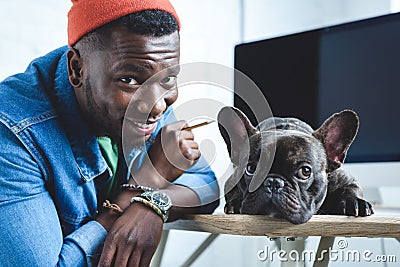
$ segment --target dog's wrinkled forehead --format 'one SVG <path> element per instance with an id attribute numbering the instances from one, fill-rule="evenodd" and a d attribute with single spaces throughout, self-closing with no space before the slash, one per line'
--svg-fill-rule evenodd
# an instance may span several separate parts
<path id="1" fill-rule="evenodd" d="M 297 138 L 313 139 L 312 135 L 313 131 L 312 127 L 306 123 L 296 118 L 288 118 L 272 117 L 263 121 L 257 126 L 258 132 L 254 135 L 250 137 L 250 144 L 253 149 L 253 153 L 259 154 L 262 149 L 266 150 L 267 149 L 275 150 L 278 140 L 281 141 L 287 140 L 286 136 L 297 136 L 296 140 Z"/>
<path id="2" fill-rule="evenodd" d="M 294 130 L 290 129 L 291 130 L 272 130 L 262 131 L 250 137 L 251 150 L 250 155 L 250 160 L 260 160 L 260 154 L 262 150 L 265 157 L 272 157 L 277 154 L 288 156 L 294 154 L 292 151 L 296 151 L 299 155 L 303 154 L 307 157 L 312 156 L 308 154 L 324 155 L 325 154 L 322 143 L 314 137 L 314 136 L 303 131 Z M 282 151 L 283 148 L 286 152 Z"/>
<path id="3" fill-rule="evenodd" d="M 252 150 L 250 154 L 250 160 L 257 161 L 255 160 L 264 161 L 272 155 L 277 161 L 279 157 L 283 161 L 293 161 L 294 157 L 298 161 L 314 161 L 323 164 L 326 158 L 324 149 L 322 143 L 313 136 L 314 131 L 310 125 L 296 118 L 287 118 L 273 117 L 265 120 L 257 126 L 259 132 L 250 138 L 250 142 Z"/>
<path id="4" fill-rule="evenodd" d="M 326 159 L 326 155 L 322 143 L 313 136 L 302 132 L 289 130 L 287 131 L 276 131 L 276 159 L 282 161 L 289 161 L 293 163 L 306 162 L 318 162 L 323 163 Z"/>

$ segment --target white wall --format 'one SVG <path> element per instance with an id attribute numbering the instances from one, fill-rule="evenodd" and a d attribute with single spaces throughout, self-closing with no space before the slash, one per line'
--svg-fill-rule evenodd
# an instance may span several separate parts
<path id="1" fill-rule="evenodd" d="M 6 0 L 0 0 L 0 32 L 1 36 L 0 47 L 0 56 L 1 60 L 0 69 L 0 81 L 12 74 L 19 72 L 23 72 L 31 60 L 36 57 L 40 56 L 58 47 L 66 44 L 67 40 L 66 30 L 67 20 L 67 11 L 70 5 L 70 1 L 62 1 L 40 0 L 35 1 L 19 0 L 8 1 Z"/>
<path id="2" fill-rule="evenodd" d="M 386 0 L 382 1 L 370 0 L 331 0 L 327 1 L 309 0 L 296 1 L 290 0 L 283 0 L 279 1 L 269 0 L 247 0 L 245 3 L 245 12 L 244 31 L 245 41 L 250 41 L 302 31 L 308 30 L 323 26 L 331 25 L 387 13 L 390 9 L 391 5 L 390 1 Z"/>
<path id="3" fill-rule="evenodd" d="M 400 9 L 400 0 L 254 0 L 171 0 L 175 6 L 182 22 L 181 40 L 182 44 L 182 63 L 199 62 L 211 62 L 233 67 L 233 59 L 234 45 L 244 41 L 251 41 L 353 20 L 387 13 Z M 0 33 L 1 37 L 0 48 L 0 80 L 13 73 L 23 71 L 30 60 L 66 43 L 66 14 L 70 5 L 70 1 L 39 0 L 35 1 L 25 0 L 0 0 Z M 278 266 L 259 262 L 256 257 L 257 251 L 264 248 L 265 243 L 272 247 L 267 238 L 222 236 L 205 252 L 193 266 Z M 163 266 L 179 266 L 205 235 L 201 233 L 193 233 L 173 232 L 167 247 Z M 218 175 L 224 172 L 229 161 L 222 141 L 215 127 L 198 135 L 199 140 L 206 139 L 214 140 L 215 150 L 220 158 L 212 163 Z M 221 90 L 211 86 L 205 86 L 195 92 L 196 97 L 213 98 L 227 105 L 232 105 L 232 96 Z M 382 252 L 381 241 L 376 239 L 351 239 L 349 243 L 351 248 L 366 247 L 373 248 L 376 253 Z M 398 164 L 387 173 L 385 165 L 375 174 L 380 178 L 387 177 L 389 182 L 393 181 L 393 173 L 399 173 Z M 398 244 L 385 239 L 386 248 L 391 254 L 396 253 L 400 259 Z M 184 89 L 178 107 L 193 98 L 194 92 Z M 348 167 L 361 177 L 366 173 L 364 167 Z M 390 200 L 391 203 L 398 203 L 397 192 L 390 192 L 395 198 Z M 307 246 L 315 246 L 315 239 L 310 238 Z M 344 263 L 335 263 L 331 266 L 344 266 Z M 367 266 L 385 266 L 381 264 L 370 264 Z M 346 266 L 360 266 L 356 264 L 346 264 Z M 372 165 L 368 167 L 376 170 L 376 166 Z M 370 178 L 374 185 L 379 183 Z"/>

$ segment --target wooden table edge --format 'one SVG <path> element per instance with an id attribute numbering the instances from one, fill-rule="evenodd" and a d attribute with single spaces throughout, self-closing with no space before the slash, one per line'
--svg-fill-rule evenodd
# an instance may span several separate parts
<path id="1" fill-rule="evenodd" d="M 400 238 L 400 217 L 373 216 L 365 217 L 357 217 L 326 215 L 314 215 L 307 223 L 296 225 L 285 220 L 275 219 L 267 216 L 259 215 L 246 215 L 236 214 L 232 215 L 220 214 L 215 214 L 211 215 L 189 215 L 184 218 L 164 225 L 164 230 L 181 230 L 207 232 L 217 234 L 225 234 L 251 236 L 333 236 L 360 237 L 387 237 Z"/>

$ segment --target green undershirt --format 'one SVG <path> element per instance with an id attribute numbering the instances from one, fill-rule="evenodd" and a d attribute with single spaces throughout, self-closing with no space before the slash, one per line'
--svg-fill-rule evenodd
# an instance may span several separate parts
<path id="1" fill-rule="evenodd" d="M 115 182 L 115 175 L 117 170 L 118 162 L 118 149 L 117 145 L 112 143 L 111 139 L 108 137 L 102 136 L 104 137 L 97 137 L 97 141 L 100 147 L 100 149 L 105 160 L 112 172 L 112 176 L 109 183 L 106 195 L 108 197 L 110 196 L 113 190 L 113 186 Z"/>

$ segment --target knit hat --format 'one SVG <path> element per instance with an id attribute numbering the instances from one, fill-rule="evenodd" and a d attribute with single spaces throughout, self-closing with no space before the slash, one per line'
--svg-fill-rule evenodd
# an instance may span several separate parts
<path id="1" fill-rule="evenodd" d="M 84 35 L 101 26 L 131 13 L 147 10 L 161 10 L 170 13 L 175 18 L 178 23 L 178 31 L 180 28 L 180 22 L 175 10 L 169 0 L 72 0 L 72 6 L 68 14 L 68 45 L 72 46 Z"/>

